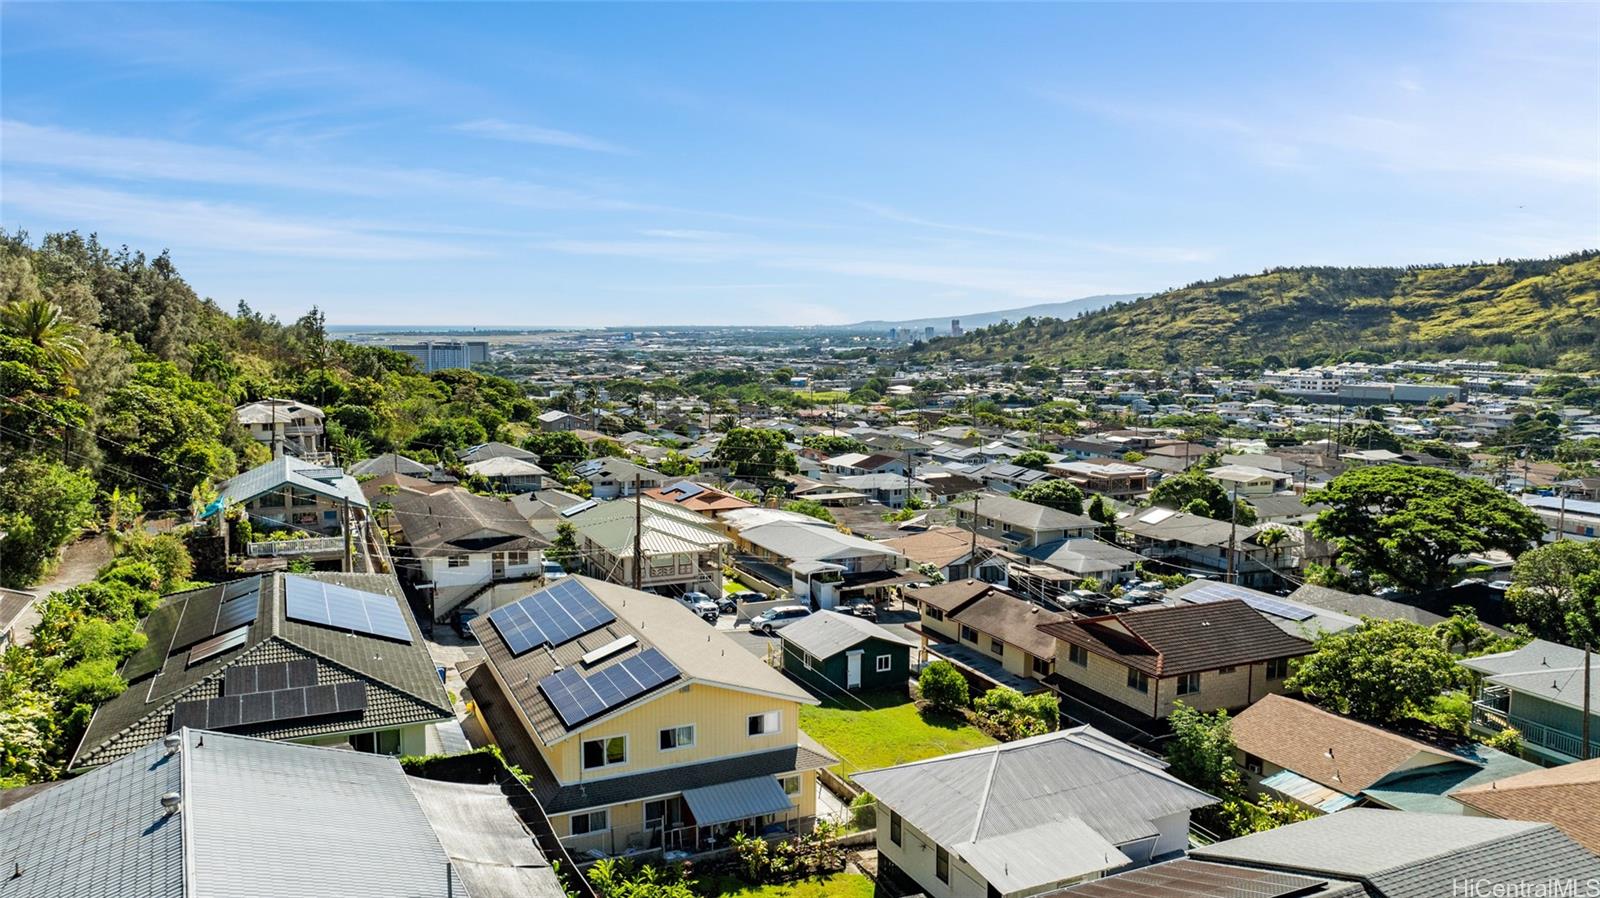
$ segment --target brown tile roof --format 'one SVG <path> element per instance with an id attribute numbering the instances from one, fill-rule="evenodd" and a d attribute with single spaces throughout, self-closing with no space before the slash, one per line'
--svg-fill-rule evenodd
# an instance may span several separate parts
<path id="1" fill-rule="evenodd" d="M 1408 769 L 1438 763 L 1467 763 L 1464 759 L 1445 750 L 1323 710 L 1304 702 L 1278 695 L 1267 695 L 1232 719 L 1235 747 L 1347 795 L 1355 795 L 1404 767 Z"/>
<path id="2" fill-rule="evenodd" d="M 1039 629 L 1039 625 L 1067 620 L 1065 615 L 1049 611 L 1023 599 L 994 591 L 952 615 L 952 619 L 1018 647 L 1036 657 L 1054 658 L 1056 644 L 1054 638 Z"/>
<path id="3" fill-rule="evenodd" d="M 1113 659 L 1158 678 L 1307 654 L 1312 650 L 1311 642 L 1289 635 L 1239 599 L 1201 604 L 1161 607 L 1122 614 L 1044 624 L 1039 629 L 1057 638 Z"/>
<path id="4" fill-rule="evenodd" d="M 1600 854 L 1600 758 L 1526 773 L 1451 793 L 1451 797 L 1472 808 L 1496 817 L 1554 824 L 1590 851 Z"/>
<path id="5" fill-rule="evenodd" d="M 656 487 L 643 490 L 645 496 L 673 504 L 698 513 L 707 514 L 743 508 L 755 507 L 755 504 L 730 493 L 700 483 L 701 491 L 686 497 L 680 492 L 665 492 L 666 488 Z"/>
<path id="6" fill-rule="evenodd" d="M 901 536 L 883 541 L 886 545 L 899 551 L 916 564 L 931 564 L 942 568 L 968 555 L 971 547 L 973 534 L 969 531 L 953 527 L 936 527 L 920 533 Z M 1002 548 L 1002 544 L 991 538 L 979 535 L 976 542 L 980 549 Z"/>
<path id="7" fill-rule="evenodd" d="M 904 596 L 908 599 L 927 604 L 947 613 L 952 613 L 976 599 L 996 589 L 993 585 L 973 579 L 967 579 L 921 588 L 909 588 L 904 591 Z"/>

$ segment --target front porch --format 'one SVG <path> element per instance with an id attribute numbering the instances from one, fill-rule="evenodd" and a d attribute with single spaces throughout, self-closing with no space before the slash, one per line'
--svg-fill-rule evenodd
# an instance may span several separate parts
<path id="1" fill-rule="evenodd" d="M 1474 701 L 1471 722 L 1473 731 L 1487 735 L 1499 733 L 1509 727 L 1515 729 L 1521 734 L 1525 752 L 1541 763 L 1564 764 L 1588 758 L 1600 758 L 1600 727 L 1592 728 L 1588 755 L 1582 754 L 1582 736 L 1572 733 L 1510 713 L 1511 691 L 1509 687 L 1489 684 L 1481 690 L 1478 699 Z"/>

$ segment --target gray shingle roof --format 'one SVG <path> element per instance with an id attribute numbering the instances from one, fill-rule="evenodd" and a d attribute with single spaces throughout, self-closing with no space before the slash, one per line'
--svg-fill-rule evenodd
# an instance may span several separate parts
<path id="1" fill-rule="evenodd" d="M 143 626 L 150 638 L 145 647 L 122 666 L 131 683 L 126 691 L 97 708 L 73 759 L 73 768 L 105 764 L 164 736 L 168 731 L 176 702 L 220 696 L 226 668 L 304 659 L 317 661 L 317 683 L 366 682 L 368 704 L 359 721 L 302 719 L 252 728 L 253 735 L 284 739 L 435 721 L 455 716 L 400 587 L 389 574 L 316 573 L 309 577 L 397 598 L 413 638 L 410 644 L 289 620 L 284 613 L 280 575 L 263 576 L 259 610 L 243 645 L 190 666 L 186 641 L 209 635 L 222 594 L 222 585 L 167 596 Z"/>
<path id="2" fill-rule="evenodd" d="M 855 616 L 831 611 L 823 611 L 804 618 L 781 629 L 778 634 L 783 641 L 794 645 L 817 658 L 826 658 L 872 639 L 912 647 L 911 641 L 871 622 Z"/>
<path id="3" fill-rule="evenodd" d="M 1041 629 L 1063 641 L 1073 643 L 1156 677 L 1168 677 L 1285 657 L 1297 657 L 1311 652 L 1311 642 L 1289 635 L 1239 599 L 1201 604 L 1160 607 L 1116 615 L 1043 624 Z"/>
<path id="4" fill-rule="evenodd" d="M 319 473 L 331 470 L 290 456 L 281 456 L 231 478 L 219 487 L 220 501 L 228 505 L 246 502 L 255 497 L 286 486 L 323 496 L 336 501 L 348 499 L 353 506 L 366 508 L 368 504 L 355 478 L 341 472 L 324 478 L 309 476 L 312 472 Z"/>
<path id="5" fill-rule="evenodd" d="M 1553 879 L 1600 880 L 1600 857 L 1590 854 L 1552 825 L 1471 817 L 1353 808 L 1319 818 L 1236 839 L 1191 849 L 1191 857 L 1363 881 L 1376 898 L 1431 898 L 1451 894 L 1452 884 L 1483 879 L 1492 883 L 1542 882 Z"/>
<path id="6" fill-rule="evenodd" d="M 1017 526 L 1032 530 L 1047 530 L 1054 529 L 1077 530 L 1099 527 L 1098 523 L 1089 518 L 1006 496 L 985 493 L 978 499 L 977 512 L 980 516 L 990 518 L 1012 526 Z"/>
<path id="7" fill-rule="evenodd" d="M 393 510 L 393 519 L 400 529 L 405 543 L 413 554 L 422 557 L 486 551 L 531 551 L 545 548 L 549 543 L 537 535 L 522 514 L 507 501 L 474 494 L 458 486 L 429 493 L 402 490 L 389 497 Z"/>
<path id="8" fill-rule="evenodd" d="M 1119 845 L 1156 834 L 1156 820 L 1214 803 L 1215 799 L 1165 773 L 1165 764 L 1086 726 L 985 748 L 854 775 L 855 781 L 939 844 L 949 846 L 1025 831 L 1049 822 L 1078 817 L 1111 843 Z"/>

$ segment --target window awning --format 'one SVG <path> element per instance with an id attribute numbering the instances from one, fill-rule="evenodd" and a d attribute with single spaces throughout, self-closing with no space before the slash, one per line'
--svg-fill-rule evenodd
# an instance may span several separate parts
<path id="1" fill-rule="evenodd" d="M 682 795 L 698 825 L 713 825 L 755 817 L 789 812 L 795 807 L 776 778 L 763 776 L 685 790 Z"/>

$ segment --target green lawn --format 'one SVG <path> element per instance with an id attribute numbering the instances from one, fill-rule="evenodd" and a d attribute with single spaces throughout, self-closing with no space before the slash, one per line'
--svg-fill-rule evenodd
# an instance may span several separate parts
<path id="1" fill-rule="evenodd" d="M 795 390 L 797 394 L 815 402 L 842 402 L 848 399 L 849 393 L 841 390 L 821 391 Z"/>
<path id="2" fill-rule="evenodd" d="M 710 898 L 874 898 L 874 886 L 871 880 L 859 874 L 839 873 L 824 878 L 808 879 L 779 884 L 760 886 L 749 886 L 734 877 L 712 877 L 701 880 L 695 891 Z"/>
<path id="3" fill-rule="evenodd" d="M 853 702 L 840 703 L 831 699 L 820 706 L 801 706 L 800 727 L 842 759 L 836 770 L 844 775 L 863 770 L 884 767 L 995 744 L 995 740 L 958 717 L 921 711 L 902 694 L 866 694 L 858 697 L 873 707 L 869 710 Z"/>

